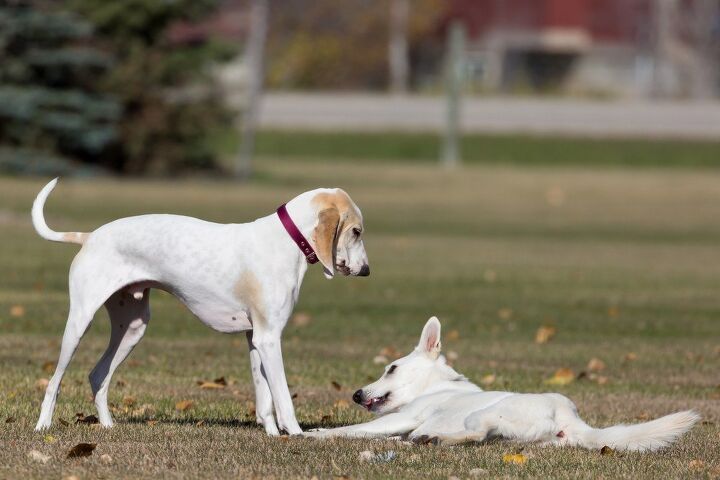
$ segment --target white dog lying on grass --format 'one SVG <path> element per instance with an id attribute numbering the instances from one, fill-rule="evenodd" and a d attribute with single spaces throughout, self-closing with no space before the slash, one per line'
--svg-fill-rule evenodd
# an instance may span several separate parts
<path id="1" fill-rule="evenodd" d="M 506 392 L 485 392 L 446 364 L 444 357 L 440 355 L 440 322 L 433 316 L 425 325 L 418 345 L 413 352 L 389 365 L 379 380 L 355 392 L 352 400 L 379 415 L 378 419 L 362 424 L 304 433 L 308 437 L 325 438 L 338 437 L 383 438 L 398 436 L 420 443 L 455 444 L 470 442 L 480 442 L 496 437 L 521 442 L 537 442 L 547 445 L 599 448 L 606 446 L 619 450 L 654 451 L 669 445 L 686 432 L 701 418 L 693 410 L 674 413 L 649 422 L 632 425 L 619 425 L 598 429 L 589 426 L 579 417 L 576 406 L 566 397 L 557 393 L 525 394 Z"/>

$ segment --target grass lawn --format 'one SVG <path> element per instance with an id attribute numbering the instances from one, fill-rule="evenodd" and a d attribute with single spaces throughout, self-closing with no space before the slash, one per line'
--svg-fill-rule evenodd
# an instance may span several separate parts
<path id="1" fill-rule="evenodd" d="M 469 478 L 474 468 L 482 476 L 565 478 L 715 478 L 720 474 L 720 171 L 652 168 L 472 166 L 453 174 L 426 164 L 360 162 L 305 162 L 279 155 L 259 161 L 257 181 L 242 186 L 227 182 L 62 181 L 45 207 L 49 225 L 59 230 L 91 230 L 117 217 L 150 212 L 182 213 L 222 222 L 240 222 L 263 215 L 301 191 L 318 186 L 343 186 L 364 210 L 371 277 L 324 279 L 318 266 L 309 269 L 296 311 L 307 314 L 307 325 L 290 324 L 284 334 L 285 365 L 302 427 L 342 425 L 371 418 L 350 402 L 351 393 L 382 372 L 372 359 L 386 346 L 403 353 L 413 347 L 426 318 L 436 313 L 443 322 L 444 350 L 453 353 L 455 368 L 489 388 L 525 391 L 561 391 L 576 402 L 584 419 L 597 426 L 639 421 L 690 407 L 702 413 L 704 421 L 667 451 L 654 454 L 619 453 L 603 456 L 597 451 L 524 447 L 525 465 L 504 464 L 502 455 L 515 452 L 519 446 L 502 442 L 454 448 L 405 445 L 387 441 L 320 441 L 268 437 L 254 424 L 253 399 L 245 337 L 221 335 L 204 327 L 168 294 L 153 292 L 153 318 L 144 339 L 114 377 L 110 393 L 116 424 L 111 430 L 73 422 L 77 413 L 95 414 L 86 376 L 105 348 L 110 328 L 104 311 L 99 313 L 66 374 L 52 429 L 42 435 L 32 432 L 44 391 L 38 386 L 54 366 L 67 313 L 67 270 L 77 247 L 42 241 L 31 229 L 28 209 L 43 180 L 0 179 L 0 266 L 0 478 L 122 478 L 312 477 L 325 478 Z M 556 387 L 544 383 L 558 368 L 569 368 L 579 375 L 595 357 L 606 366 L 594 376 Z M 360 451 L 396 451 L 396 459 L 385 463 L 361 462 Z M 67 451 L 80 441 L 98 444 L 91 457 L 66 459 Z M 557 335 L 544 345 L 534 342 L 537 329 L 554 326 Z M 203 390 L 196 382 L 225 376 L 227 387 Z M 32 449 L 51 457 L 45 465 L 27 456 Z M 180 412 L 177 402 L 192 400 L 192 407 Z"/>

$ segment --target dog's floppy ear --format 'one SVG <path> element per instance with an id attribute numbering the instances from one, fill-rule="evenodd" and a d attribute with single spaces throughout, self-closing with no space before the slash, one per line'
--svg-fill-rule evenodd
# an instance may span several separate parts
<path id="1" fill-rule="evenodd" d="M 318 223 L 313 233 L 313 239 L 317 256 L 324 268 L 324 273 L 327 279 L 333 278 L 335 270 L 335 263 L 337 235 L 340 219 L 340 215 L 338 209 L 334 206 L 321 210 L 318 215 Z"/>
<path id="2" fill-rule="evenodd" d="M 425 353 L 434 359 L 439 356 L 441 348 L 441 342 L 440 338 L 441 330 L 441 325 L 437 317 L 433 316 L 428 320 L 423 329 L 419 343 L 417 348 L 422 352 Z"/>

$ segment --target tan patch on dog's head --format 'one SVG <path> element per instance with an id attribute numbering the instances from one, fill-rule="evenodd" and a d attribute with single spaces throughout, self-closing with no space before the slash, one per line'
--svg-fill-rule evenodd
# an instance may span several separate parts
<path id="1" fill-rule="evenodd" d="M 234 286 L 233 290 L 235 297 L 248 306 L 250 311 L 250 319 L 254 326 L 260 323 L 264 323 L 266 319 L 262 294 L 262 287 L 254 273 L 248 270 L 240 275 Z"/>
<path id="2" fill-rule="evenodd" d="M 325 268 L 325 273 L 328 278 L 334 277 L 335 265 L 335 256 L 338 240 L 346 231 L 355 227 L 362 226 L 362 218 L 358 208 L 347 193 L 343 190 L 338 188 L 334 193 L 318 193 L 311 202 L 318 212 L 318 224 L 313 233 L 312 237 L 318 258 Z"/>

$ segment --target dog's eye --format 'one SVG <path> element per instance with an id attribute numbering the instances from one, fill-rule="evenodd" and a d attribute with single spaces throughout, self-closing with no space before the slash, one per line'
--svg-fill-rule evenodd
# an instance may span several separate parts
<path id="1" fill-rule="evenodd" d="M 388 370 L 387 373 L 389 375 L 393 373 L 397 368 L 397 366 L 395 365 L 391 365 Z"/>
<path id="2" fill-rule="evenodd" d="M 357 228 L 353 228 L 353 232 L 355 236 L 359 237 L 361 234 L 362 233 L 360 229 L 356 227 Z"/>

